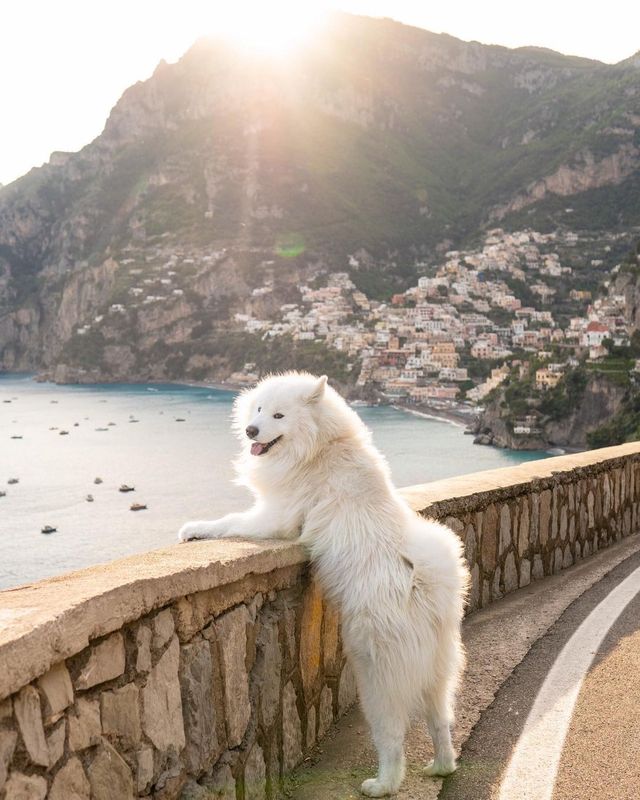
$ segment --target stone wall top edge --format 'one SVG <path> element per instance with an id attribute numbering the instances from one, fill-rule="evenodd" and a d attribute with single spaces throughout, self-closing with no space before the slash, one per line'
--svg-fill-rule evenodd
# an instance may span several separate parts
<path id="1" fill-rule="evenodd" d="M 496 502 L 530 492 L 532 482 L 541 490 L 560 483 L 570 483 L 582 477 L 606 472 L 624 465 L 630 460 L 640 460 L 640 441 L 617 446 L 532 461 L 509 467 L 467 474 L 424 484 L 407 487 L 401 490 L 404 497 L 414 510 L 421 512 L 429 511 L 451 513 L 457 509 L 468 511 L 482 508 L 491 502 Z"/>
<path id="2" fill-rule="evenodd" d="M 45 672 L 54 664 L 79 652 L 92 640 L 108 634 L 156 609 L 188 595 L 237 582 L 251 574 L 264 574 L 306 563 L 305 551 L 298 545 L 290 542 L 259 543 L 229 540 L 193 542 L 144 553 L 0 592 L 0 662 L 4 667 L 0 674 L 0 701 Z"/>

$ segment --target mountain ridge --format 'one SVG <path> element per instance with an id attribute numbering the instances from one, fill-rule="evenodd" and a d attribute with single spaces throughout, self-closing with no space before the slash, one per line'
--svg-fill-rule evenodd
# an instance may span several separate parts
<path id="1" fill-rule="evenodd" d="M 640 222 L 640 93 L 635 66 L 608 65 L 537 48 L 509 48 L 468 42 L 389 21 L 341 14 L 333 18 L 326 31 L 289 65 L 239 53 L 227 45 L 199 39 L 176 64 L 159 63 L 151 77 L 128 88 L 111 111 L 101 134 L 75 154 L 53 153 L 50 161 L 0 190 L 0 368 L 54 368 L 79 327 L 122 301 L 126 277 L 122 262 L 133 258 L 137 268 L 181 250 L 200 265 L 210 295 L 198 293 L 186 314 L 190 337 L 204 316 L 223 326 L 254 303 L 250 295 L 272 271 L 279 286 L 274 302 L 295 296 L 296 286 L 322 269 L 345 270 L 373 297 L 404 288 L 440 252 L 476 236 L 497 218 L 501 225 L 558 226 L 625 229 Z M 128 335 L 144 337 L 144 327 L 134 322 Z M 167 331 L 177 324 L 174 311 L 167 311 Z M 224 359 L 212 367 L 213 375 L 225 374 Z M 357 269 L 350 266 L 353 253 L 360 252 Z M 567 197 L 574 208 L 567 217 Z"/>

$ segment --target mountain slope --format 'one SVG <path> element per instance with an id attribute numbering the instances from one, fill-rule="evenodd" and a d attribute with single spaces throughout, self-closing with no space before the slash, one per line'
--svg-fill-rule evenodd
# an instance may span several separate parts
<path id="1" fill-rule="evenodd" d="M 640 222 L 640 73 L 634 59 L 613 67 L 536 48 L 509 49 L 464 42 L 391 22 L 338 14 L 295 61 L 280 62 L 236 52 L 222 42 L 200 41 L 175 65 L 160 64 L 151 78 L 128 89 L 111 113 L 102 134 L 77 154 L 53 154 L 50 163 L 0 190 L 0 368 L 39 368 L 74 362 L 81 350 L 86 367 L 95 355 L 103 360 L 96 374 L 125 376 L 185 376 L 197 340 L 215 375 L 236 368 L 217 350 L 207 357 L 204 344 L 229 329 L 234 314 L 258 307 L 263 314 L 296 297 L 297 285 L 325 269 L 348 269 L 348 255 L 360 252 L 353 280 L 374 295 L 405 286 L 415 275 L 415 260 L 430 260 L 434 251 L 472 239 L 487 225 L 532 225 L 544 228 L 567 222 L 566 205 L 572 205 L 570 224 L 579 229 L 622 229 Z M 76 330 L 125 300 L 141 281 L 154 281 L 170 261 L 177 275 L 163 311 L 142 307 L 109 324 L 92 345 L 72 341 Z M 169 371 L 162 352 L 171 342 L 192 347 Z M 105 359 L 104 341 L 118 345 L 125 332 L 132 355 Z M 269 298 L 251 299 L 265 281 L 274 289 Z"/>

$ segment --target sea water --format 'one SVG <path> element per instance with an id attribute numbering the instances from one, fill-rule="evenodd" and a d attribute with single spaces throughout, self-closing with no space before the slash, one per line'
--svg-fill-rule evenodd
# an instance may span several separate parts
<path id="1" fill-rule="evenodd" d="M 185 521 L 218 517 L 230 511 L 246 508 L 252 500 L 248 490 L 233 484 L 232 460 L 239 446 L 229 427 L 233 392 L 208 388 L 173 385 L 120 385 L 60 386 L 35 382 L 31 376 L 0 374 L 0 492 L 7 492 L 0 500 L 0 589 L 174 543 L 178 529 Z M 520 453 L 474 445 L 459 427 L 443 421 L 411 415 L 389 407 L 364 407 L 356 409 L 373 433 L 374 442 L 387 458 L 397 486 L 421 483 L 470 472 L 507 466 L 546 455 L 541 452 Z M 147 506 L 147 510 L 130 511 L 133 501 Z M 40 532 L 45 524 L 57 528 L 49 536 Z M 131 493 L 118 492 L 123 483 L 135 488 Z"/>

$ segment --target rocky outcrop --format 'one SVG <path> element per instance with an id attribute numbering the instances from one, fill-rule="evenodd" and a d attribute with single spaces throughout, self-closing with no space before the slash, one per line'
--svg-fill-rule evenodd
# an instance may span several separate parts
<path id="1" fill-rule="evenodd" d="M 617 413 L 623 405 L 628 392 L 626 387 L 612 381 L 602 374 L 594 374 L 588 380 L 583 394 L 566 416 L 556 419 L 534 413 L 536 420 L 532 427 L 536 432 L 531 434 L 513 433 L 513 418 L 505 407 L 504 389 L 498 392 L 475 422 L 473 429 L 476 437 L 474 441 L 478 444 L 491 445 L 516 450 L 535 450 L 553 448 L 584 449 L 588 447 L 587 434 L 597 428 Z"/>
<path id="2" fill-rule="evenodd" d="M 640 165 L 640 148 L 629 143 L 623 145 L 614 153 L 598 160 L 588 149 L 580 153 L 572 164 L 563 164 L 553 173 L 529 184 L 523 192 L 517 195 L 507 203 L 492 210 L 490 217 L 496 220 L 502 219 L 508 214 L 522 209 L 544 199 L 550 194 L 565 197 L 609 185 L 618 185 L 635 172 Z M 528 144 L 530 137 L 524 143 Z"/>

